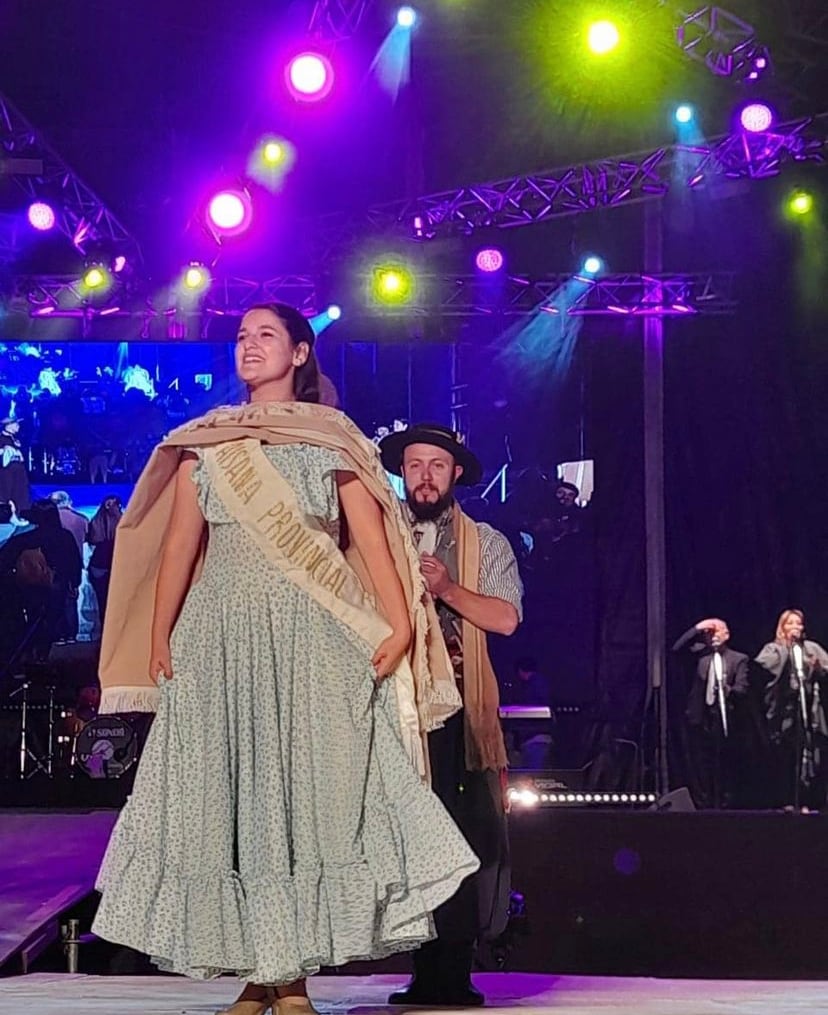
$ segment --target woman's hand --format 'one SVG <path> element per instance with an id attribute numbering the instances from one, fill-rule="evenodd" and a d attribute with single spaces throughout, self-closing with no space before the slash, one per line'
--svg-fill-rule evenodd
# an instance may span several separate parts
<path id="1" fill-rule="evenodd" d="M 397 665 L 409 647 L 411 639 L 411 632 L 409 627 L 401 630 L 392 632 L 378 647 L 372 659 L 377 681 L 380 682 L 393 673 Z"/>
<path id="2" fill-rule="evenodd" d="M 170 647 L 168 641 L 154 641 L 152 646 L 149 670 L 149 674 L 150 678 L 154 684 L 158 685 L 162 677 L 170 680 L 173 676 Z"/>

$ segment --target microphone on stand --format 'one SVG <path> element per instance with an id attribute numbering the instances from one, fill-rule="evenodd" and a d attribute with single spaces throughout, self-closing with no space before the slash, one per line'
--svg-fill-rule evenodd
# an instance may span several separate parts
<path id="1" fill-rule="evenodd" d="M 804 632 L 798 636 L 792 639 L 790 649 L 791 661 L 796 679 L 803 730 L 807 731 L 809 723 L 808 718 L 808 709 L 805 686 L 804 656 L 802 643 L 804 636 Z"/>
<path id="2" fill-rule="evenodd" d="M 791 648 L 791 655 L 795 671 L 799 677 L 804 676 L 804 658 L 801 640 L 802 639 L 798 638 L 792 641 Z"/>

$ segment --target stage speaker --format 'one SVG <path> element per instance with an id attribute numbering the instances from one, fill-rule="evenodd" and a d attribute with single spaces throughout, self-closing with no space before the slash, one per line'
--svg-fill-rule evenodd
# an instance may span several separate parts
<path id="1" fill-rule="evenodd" d="M 656 803 L 651 806 L 648 810 L 663 812 L 694 812 L 696 808 L 689 790 L 687 787 L 681 787 L 661 796 Z"/>
<path id="2" fill-rule="evenodd" d="M 514 888 L 525 898 L 527 934 L 514 941 L 509 970 L 595 976 L 699 977 L 709 979 L 826 979 L 825 914 L 828 910 L 828 879 L 818 874 L 819 858 L 828 855 L 828 820 L 797 819 L 781 813 L 723 812 L 668 812 L 526 807 L 512 809 L 509 824 Z"/>

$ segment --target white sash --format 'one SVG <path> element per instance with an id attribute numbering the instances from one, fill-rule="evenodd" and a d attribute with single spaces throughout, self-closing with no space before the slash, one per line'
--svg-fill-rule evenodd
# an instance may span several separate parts
<path id="1" fill-rule="evenodd" d="M 204 448 L 203 457 L 211 483 L 227 509 L 259 547 L 267 559 L 291 581 L 352 630 L 364 641 L 371 654 L 392 631 L 387 621 L 379 614 L 338 546 L 317 520 L 302 511 L 292 488 L 267 457 L 258 441 L 245 439 Z M 419 724 L 414 678 L 408 659 L 404 656 L 393 673 L 403 743 L 415 768 L 424 779 L 427 771 Z"/>

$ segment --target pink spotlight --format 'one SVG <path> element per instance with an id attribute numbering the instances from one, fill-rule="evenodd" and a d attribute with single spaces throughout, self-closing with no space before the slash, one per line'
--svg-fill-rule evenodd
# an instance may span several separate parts
<path id="1" fill-rule="evenodd" d="M 759 133 L 767 131 L 773 123 L 774 117 L 771 108 L 767 105 L 763 103 L 751 103 L 742 109 L 740 116 L 740 121 L 744 130 L 753 133 Z"/>
<path id="2" fill-rule="evenodd" d="M 286 81 L 293 98 L 298 101 L 313 102 L 323 99 L 330 93 L 334 83 L 334 72 L 331 62 L 324 56 L 315 52 L 304 52 L 294 57 L 288 65 L 286 72 Z"/>
<path id="3" fill-rule="evenodd" d="M 479 251 L 475 260 L 476 266 L 481 272 L 491 273 L 499 271 L 503 268 L 505 261 L 503 253 L 499 250 L 495 248 L 486 248 Z"/>
<path id="4" fill-rule="evenodd" d="M 252 219 L 252 204 L 247 193 L 240 190 L 225 190 L 214 195 L 209 202 L 207 213 L 210 226 L 218 233 L 228 236 L 238 235 L 248 228 Z"/>
<path id="5" fill-rule="evenodd" d="M 29 206 L 27 215 L 30 225 L 35 229 L 39 231 L 46 231 L 50 230 L 55 226 L 56 218 L 54 211 L 49 205 L 43 202 L 34 202 Z"/>

